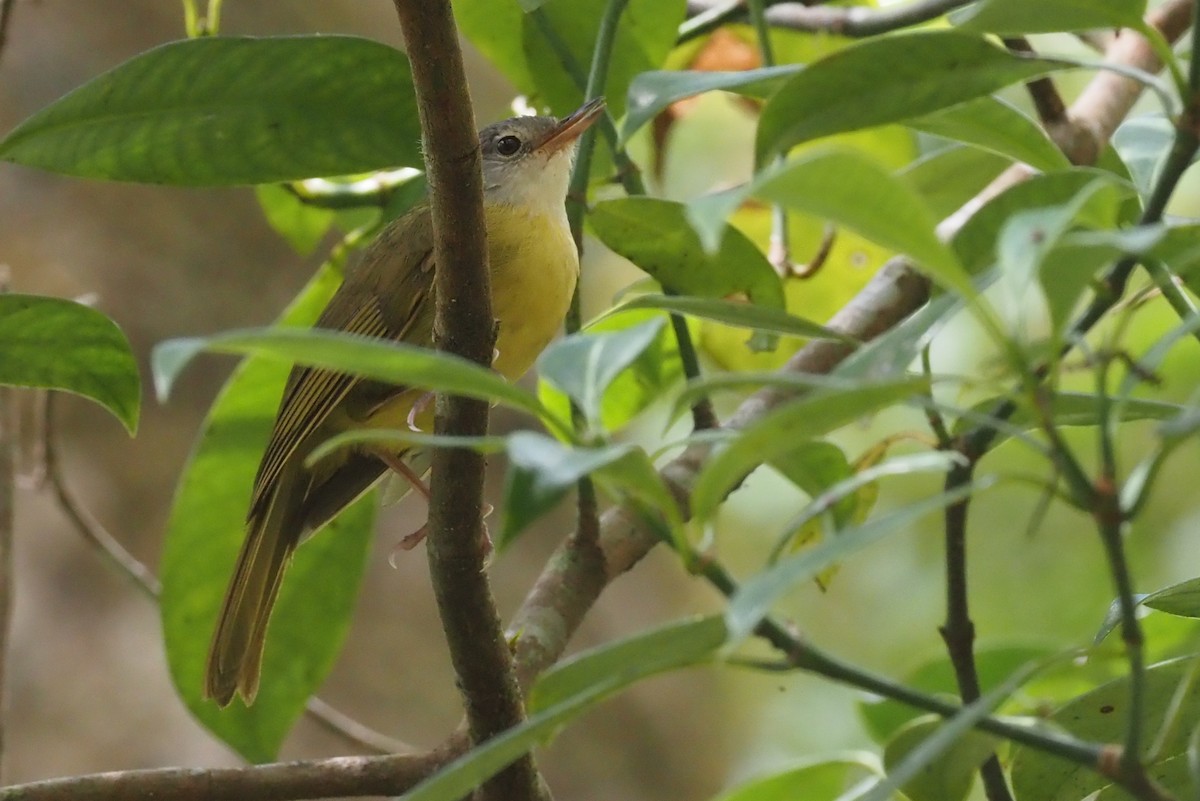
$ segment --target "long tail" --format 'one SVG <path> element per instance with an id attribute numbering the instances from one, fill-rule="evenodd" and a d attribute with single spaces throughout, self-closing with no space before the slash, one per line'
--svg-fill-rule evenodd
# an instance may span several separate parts
<path id="1" fill-rule="evenodd" d="M 219 616 L 211 645 L 206 669 L 204 693 L 224 708 L 238 692 L 248 704 L 254 699 L 258 688 L 267 625 L 281 584 L 282 576 L 299 539 L 299 504 L 293 496 L 297 489 L 298 471 L 284 471 L 267 511 L 248 520 L 247 534 Z"/>

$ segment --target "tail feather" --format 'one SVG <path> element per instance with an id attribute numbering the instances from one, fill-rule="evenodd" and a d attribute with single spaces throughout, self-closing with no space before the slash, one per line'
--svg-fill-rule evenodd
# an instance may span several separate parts
<path id="1" fill-rule="evenodd" d="M 283 574 L 298 541 L 299 504 L 289 497 L 295 489 L 296 476 L 280 476 L 279 484 L 264 514 L 250 518 L 246 537 L 220 613 L 210 649 L 206 670 L 204 694 L 224 708 L 239 692 L 248 704 L 257 692 L 267 626 L 281 583 Z"/>

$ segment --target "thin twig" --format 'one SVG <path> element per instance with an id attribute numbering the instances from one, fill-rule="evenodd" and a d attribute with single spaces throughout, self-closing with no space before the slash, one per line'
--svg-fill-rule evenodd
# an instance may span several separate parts
<path id="1" fill-rule="evenodd" d="M 0 385 L 0 777 L 3 777 L 3 761 L 7 739 L 8 651 L 13 601 L 15 594 L 13 565 L 14 503 L 16 471 L 17 431 L 12 389 Z M 0 265 L 0 294 L 9 291 L 9 271 L 7 265 Z"/>
<path id="2" fill-rule="evenodd" d="M 434 329 L 439 335 L 438 348 L 485 366 L 491 364 L 495 339 L 482 192 L 481 158 L 458 36 L 449 0 L 394 0 L 409 58 L 424 141 L 424 153 L 433 220 L 436 303 Z M 486 568 L 488 549 L 482 517 L 485 458 L 470 449 L 438 448 L 432 453 L 427 554 L 436 598 L 452 662 L 463 699 L 472 743 L 481 743 L 521 723 L 526 715 L 514 671 L 511 653 L 492 594 Z M 533 801 L 544 797 L 543 786 L 531 754 L 526 754 L 482 784 L 481 795 L 484 800 Z M 444 395 L 438 397 L 435 433 L 462 436 L 486 436 L 489 410 L 487 401 Z"/>
<path id="3" fill-rule="evenodd" d="M 15 4 L 15 0 L 0 0 L 0 54 L 2 54 L 5 45 L 7 41 L 7 37 L 11 20 L 11 14 Z"/>
<path id="4" fill-rule="evenodd" d="M 1082 130 L 1071 119 L 1067 112 L 1067 107 L 1052 78 L 1044 76 L 1026 82 L 1025 87 L 1030 97 L 1039 120 L 1050 139 L 1069 157 L 1082 151 L 1084 163 L 1091 163 L 1095 157 L 1088 151 L 1081 149 L 1079 140 L 1082 138 L 1085 143 L 1091 138 L 1090 132 Z M 1012 51 L 1032 56 L 1037 54 L 1027 39 L 1023 37 L 1004 38 L 1003 43 Z"/>
<path id="5" fill-rule="evenodd" d="M 65 474 L 58 448 L 55 418 L 55 393 L 47 391 L 43 405 L 41 448 L 45 485 L 52 493 L 58 505 L 80 536 L 115 567 L 118 572 L 128 577 L 146 597 L 157 602 L 162 586 L 151 569 L 130 552 L 91 512 L 83 501 L 75 495 Z M 312 697 L 306 705 L 306 715 L 325 730 L 346 740 L 349 744 L 379 754 L 409 754 L 415 750 L 413 746 L 374 730 L 348 716 L 317 697 Z"/>

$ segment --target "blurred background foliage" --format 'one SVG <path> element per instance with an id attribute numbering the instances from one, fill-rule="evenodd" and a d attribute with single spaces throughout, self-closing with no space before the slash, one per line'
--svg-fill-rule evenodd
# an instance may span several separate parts
<path id="1" fill-rule="evenodd" d="M 7 165 L 0 171 L 0 254 L 18 291 L 68 297 L 88 295 L 128 333 L 145 373 L 149 349 L 163 339 L 269 323 L 311 276 L 332 239 L 301 257 L 270 229 L 251 189 L 181 189 L 86 182 Z M 236 764 L 237 760 L 190 719 L 167 682 L 157 611 L 88 549 L 45 493 L 26 492 L 19 507 L 17 616 L 11 651 L 10 728 L 5 763 L 9 781 L 142 766 Z M 810 753 L 870 746 L 857 693 L 810 676 L 705 668 L 653 678 L 566 729 L 540 760 L 551 786 L 564 798 L 705 798 L 750 775 L 794 763 Z M 970 531 L 972 608 L 982 651 L 1056 652 L 1092 642 L 1114 593 L 1090 519 L 1058 504 L 1033 528 L 1039 489 L 1006 482 L 973 501 Z M 458 706 L 421 555 L 387 566 L 394 543 L 420 523 L 424 509 L 408 501 L 384 510 L 351 638 L 322 697 L 379 730 L 421 746 L 432 745 L 457 723 Z M 783 609 L 806 637 L 839 655 L 900 679 L 941 658 L 942 576 L 940 524 L 931 519 L 854 557 L 824 582 L 795 591 Z M 131 440 L 106 413 L 74 398 L 61 401 L 58 432 L 69 477 L 94 512 L 141 560 L 156 564 L 171 495 L 200 420 L 231 367 L 230 360 L 205 359 L 185 375 L 167 406 L 146 398 L 139 436 Z M 0 130 L 4 131 L 89 78 L 161 42 L 183 36 L 182 13 L 175 2 L 19 2 L 0 64 Z M 655 194 L 680 201 L 743 181 L 752 173 L 754 106 L 731 96 L 711 94 L 676 105 L 633 142 Z M 1139 592 L 1194 577 L 1200 544 L 1200 500 L 1192 494 L 1200 453 L 1194 439 L 1175 456 L 1127 540 Z M 576 644 L 604 641 L 689 612 L 722 608 L 714 592 L 687 576 L 673 555 L 661 548 L 613 587 L 590 614 Z M 224 34 L 347 32 L 400 45 L 391 3 L 284 1 L 266 4 L 230 1 L 222 16 Z M 725 504 L 717 533 L 717 552 L 736 572 L 750 572 L 805 497 L 786 480 L 764 468 Z M 863 285 L 889 254 L 848 233 L 838 233 L 821 270 L 786 282 L 789 309 L 822 321 Z M 492 566 L 502 611 L 512 612 L 572 516 L 567 508 L 540 522 Z M 758 66 L 750 29 L 736 28 L 671 54 L 670 65 L 723 70 Z M 586 317 L 599 313 L 640 273 L 590 239 L 583 270 Z M 889 126 L 839 138 L 898 170 L 945 145 L 934 138 Z M 927 436 L 919 413 L 897 409 L 841 431 L 834 439 L 853 460 L 887 436 Z M 941 373 L 975 372 L 994 358 L 968 321 L 957 320 L 938 338 L 933 361 Z M 744 333 L 704 324 L 700 336 L 710 366 L 773 367 L 787 353 L 751 354 Z M 482 121 L 508 116 L 514 91 L 480 54 L 467 48 L 476 115 Z M 1165 398 L 1182 401 L 1200 377 L 1194 342 L 1184 342 L 1161 368 Z M 351 747 L 305 718 L 284 746 L 284 759 L 348 752 Z M 1135 353 L 1175 324 L 1165 304 L 1153 300 L 1134 315 L 1127 344 Z M 939 475 L 892 478 L 880 489 L 880 510 L 940 491 Z M 987 457 L 983 472 L 1041 471 L 1041 461 L 1011 442 Z M 824 225 L 798 215 L 791 222 L 793 258 L 802 261 L 822 248 Z M 781 35 L 780 60 L 810 60 L 837 44 L 828 37 Z M 1121 426 L 1120 462 L 1132 465 L 1153 446 L 1149 422 Z M 1194 624 L 1152 614 L 1147 626 L 1167 643 L 1195 641 Z M 766 249 L 769 211 L 749 206 L 734 222 Z M 659 442 L 666 416 L 660 409 L 639 422 L 631 436 Z M 1178 193 L 1173 211 L 1195 215 L 1200 206 L 1193 182 Z M 1091 431 L 1069 431 L 1068 439 L 1085 457 L 1093 451 Z M 492 426 L 502 432 L 521 422 L 499 411 Z M 1090 389 L 1091 373 L 1082 369 L 1066 383 Z M 490 493 L 498 498 L 503 474 L 496 458 Z M 1087 78 L 1059 84 L 1068 97 Z M 985 181 L 992 166 L 973 164 Z"/>

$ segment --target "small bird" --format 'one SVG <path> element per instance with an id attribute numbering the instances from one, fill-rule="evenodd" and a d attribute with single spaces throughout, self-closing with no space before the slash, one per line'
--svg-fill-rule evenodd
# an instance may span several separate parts
<path id="1" fill-rule="evenodd" d="M 298 366 L 291 371 L 255 481 L 246 524 L 246 536 L 216 625 L 206 669 L 205 695 L 225 707 L 238 692 L 249 705 L 257 692 L 267 626 L 289 558 L 303 538 L 321 528 L 377 482 L 391 466 L 412 479 L 416 474 L 404 465 L 405 454 L 352 450 L 333 454 L 310 467 L 304 461 L 318 444 L 349 429 L 405 427 L 416 416 L 428 418 L 423 390 L 366 380 L 347 374 Z M 518 117 L 490 125 L 479 133 L 493 310 L 498 326 L 494 369 L 512 381 L 524 374 L 557 332 L 568 309 L 580 268 L 564 207 L 578 137 L 603 113 L 604 102 L 597 98 L 560 121 L 551 117 Z M 388 225 L 368 248 L 315 323 L 318 327 L 433 348 L 434 294 L 433 231 L 431 211 L 426 201 Z"/>

